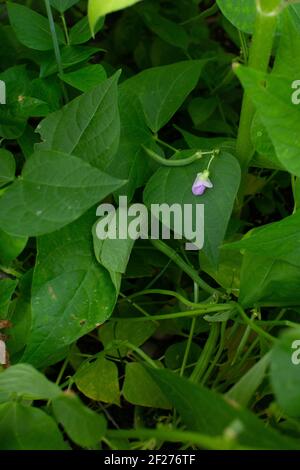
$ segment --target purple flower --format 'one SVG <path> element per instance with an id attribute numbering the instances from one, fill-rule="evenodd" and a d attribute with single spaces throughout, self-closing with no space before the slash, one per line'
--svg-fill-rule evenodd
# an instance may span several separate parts
<path id="1" fill-rule="evenodd" d="M 214 186 L 213 185 L 209 178 L 209 172 L 210 171 L 206 170 L 204 172 L 198 173 L 196 178 L 192 187 L 192 191 L 194 195 L 198 196 L 203 195 L 207 188 L 211 188 Z"/>

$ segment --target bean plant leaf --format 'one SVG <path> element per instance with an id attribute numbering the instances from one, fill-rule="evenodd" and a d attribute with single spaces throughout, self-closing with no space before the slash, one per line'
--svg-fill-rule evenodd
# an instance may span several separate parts
<path id="1" fill-rule="evenodd" d="M 88 14 L 91 31 L 94 33 L 95 27 L 99 19 L 100 18 L 110 13 L 129 7 L 142 0 L 108 0 L 104 1 L 94 0 L 89 0 L 88 7 Z"/>
<path id="2" fill-rule="evenodd" d="M 63 427 L 68 436 L 78 445 L 84 447 L 89 447 L 97 445 L 105 434 L 106 428 L 106 421 L 104 417 L 98 414 L 82 404 L 78 397 L 75 395 L 61 395 L 53 400 L 52 403 L 54 414 L 57 420 Z"/>
<path id="3" fill-rule="evenodd" d="M 27 47 L 41 51 L 47 51 L 53 49 L 53 42 L 49 25 L 48 19 L 27 7 L 16 3 L 8 2 L 7 5 L 9 18 L 10 22 L 19 41 Z M 64 42 L 64 36 L 62 30 L 56 24 L 56 32 L 58 40 L 62 45 Z"/>
<path id="4" fill-rule="evenodd" d="M 255 18 L 256 14 L 256 5 L 255 0 L 247 0 L 246 2 L 243 0 L 217 0 L 217 3 L 224 16 L 238 29 L 246 33 L 252 33 L 254 29 Z"/>
<path id="5" fill-rule="evenodd" d="M 100 64 L 96 64 L 94 65 L 89 65 L 78 70 L 60 75 L 60 78 L 66 83 L 79 90 L 83 92 L 88 92 L 105 80 L 107 78 L 105 70 Z"/>
<path id="6" fill-rule="evenodd" d="M 12 366 L 0 374 L 0 401 L 2 402 L 7 401 L 15 397 L 22 398 L 26 400 L 49 400 L 53 399 L 61 394 L 60 388 L 55 384 L 47 380 L 47 378 L 41 373 L 36 370 L 30 365 L 21 363 Z"/>
<path id="7" fill-rule="evenodd" d="M 275 148 L 276 154 L 278 159 L 287 170 L 300 177 L 299 149 L 300 145 L 299 140 L 298 124 L 300 117 L 300 108 L 292 103 L 292 94 L 293 92 L 291 79 L 283 76 L 278 76 L 274 74 L 267 76 L 252 69 L 240 66 L 235 70 L 246 91 L 255 105 L 260 119 L 267 130 L 269 136 Z"/>
<path id="8" fill-rule="evenodd" d="M 101 82 L 97 87 L 77 98 L 55 113 L 51 114 L 41 122 L 37 129 L 40 134 L 43 142 L 37 146 L 39 149 L 48 150 L 54 150 L 75 155 L 81 158 L 97 168 L 102 168 L 113 156 L 117 150 L 119 143 L 120 123 L 118 107 L 117 90 L 117 81 L 120 74 L 116 73 L 113 77 Z"/>
<path id="9" fill-rule="evenodd" d="M 55 362 L 65 354 L 66 347 L 91 330 L 108 319 L 112 312 L 116 299 L 116 291 L 108 272 L 97 263 L 92 254 L 91 228 L 94 220 L 94 212 L 90 211 L 77 221 L 54 233 L 40 238 L 38 242 L 38 257 L 33 279 L 32 294 L 32 326 L 25 352 L 22 361 L 41 367 Z"/>
<path id="10" fill-rule="evenodd" d="M 81 368 L 77 372 L 75 379 L 76 385 L 81 392 L 88 397 L 94 400 L 119 405 L 120 403 L 120 394 L 117 367 L 115 363 L 106 359 L 102 353 L 95 361 L 83 364 Z"/>
<path id="11" fill-rule="evenodd" d="M 75 220 L 91 207 L 113 191 L 119 188 L 123 183 L 97 169 L 81 159 L 70 155 L 54 151 L 37 151 L 26 163 L 22 173 L 22 177 L 11 186 L 4 194 L 0 200 L 0 217 L 1 225 L 9 234 L 17 236 L 28 236 L 39 235 L 51 232 L 60 228 Z"/>
<path id="12" fill-rule="evenodd" d="M 15 176 L 16 165 L 15 162 L 13 155 L 8 151 L 4 149 L 0 149 L 0 187 L 7 184 L 14 180 Z"/>
<path id="13" fill-rule="evenodd" d="M 39 409 L 27 406 L 17 402 L 10 402 L 0 405 L 0 450 L 69 450 L 68 444 L 64 442 L 63 437 L 57 425 L 53 419 L 43 411 Z"/>

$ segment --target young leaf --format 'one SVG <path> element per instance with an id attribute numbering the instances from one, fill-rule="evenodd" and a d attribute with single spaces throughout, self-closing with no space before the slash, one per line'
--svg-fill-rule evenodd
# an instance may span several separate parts
<path id="1" fill-rule="evenodd" d="M 22 173 L 22 178 L 13 184 L 4 194 L 0 200 L 0 216 L 1 226 L 10 234 L 17 236 L 28 236 L 39 235 L 51 232 L 60 228 L 77 219 L 91 207 L 113 191 L 119 188 L 123 183 L 93 167 L 88 163 L 79 158 L 63 153 L 52 151 L 37 151 L 26 163 Z"/>
<path id="2" fill-rule="evenodd" d="M 11 24 L 18 39 L 21 43 L 29 48 L 41 51 L 45 51 L 53 49 L 53 43 L 48 20 L 43 16 L 27 7 L 16 3 L 8 2 L 7 4 L 9 19 Z M 56 24 L 56 32 L 58 40 L 62 45 L 64 42 L 64 36 L 62 31 Z"/>
<path id="3" fill-rule="evenodd" d="M 96 88 L 72 101 L 59 111 L 50 115 L 40 123 L 37 129 L 41 136 L 43 142 L 36 147 L 46 150 L 54 150 L 71 154 L 81 158 L 97 168 L 103 168 L 106 163 L 111 159 L 117 150 L 119 142 L 120 124 L 118 107 L 117 88 L 117 81 L 119 77 L 119 72 L 112 77 L 100 83 Z"/>
<path id="4" fill-rule="evenodd" d="M 106 421 L 104 417 L 98 414 L 82 404 L 82 403 L 76 395 L 69 395 L 61 395 L 52 401 L 52 406 L 54 414 L 57 420 L 63 427 L 65 431 L 75 444 L 84 447 L 91 447 L 97 445 L 105 434 L 106 428 Z"/>
<path id="5" fill-rule="evenodd" d="M 89 0 L 88 7 L 88 16 L 91 30 L 94 35 L 95 31 L 95 27 L 99 19 L 100 18 L 110 13 L 129 7 L 142 0 L 107 0 L 103 1 L 95 0 Z"/>
<path id="6" fill-rule="evenodd" d="M 44 412 L 39 409 L 23 405 L 17 402 L 10 402 L 0 405 L 0 450 L 7 450 L 69 450 L 68 444 L 64 442 L 63 437 L 58 427 L 53 419 Z"/>
<path id="7" fill-rule="evenodd" d="M 128 402 L 139 406 L 163 409 L 170 409 L 171 407 L 170 403 L 161 391 L 157 384 L 146 371 L 142 364 L 134 362 L 126 364 L 125 379 L 122 392 L 125 398 Z"/>
<path id="8" fill-rule="evenodd" d="M 114 362 L 107 360 L 102 353 L 94 362 L 88 363 L 84 363 L 80 369 L 77 372 L 75 376 L 75 384 L 82 393 L 93 400 L 100 401 L 107 403 L 119 405 L 120 403 L 120 394 L 118 376 L 118 370 L 116 365 Z"/>
<path id="9" fill-rule="evenodd" d="M 80 337 L 84 335 L 109 318 L 115 304 L 117 294 L 108 272 L 97 263 L 92 253 L 91 227 L 94 221 L 94 211 L 92 210 L 76 222 L 53 234 L 41 237 L 38 241 L 38 257 L 33 279 L 32 294 L 32 326 L 27 346 L 22 360 L 41 367 L 56 362 L 66 354 L 66 348 Z"/>

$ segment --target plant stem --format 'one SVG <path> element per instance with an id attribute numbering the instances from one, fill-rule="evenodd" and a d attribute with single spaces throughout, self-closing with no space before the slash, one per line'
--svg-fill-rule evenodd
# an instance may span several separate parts
<path id="1" fill-rule="evenodd" d="M 160 240 L 155 240 L 151 240 L 152 245 L 171 259 L 177 266 L 181 268 L 183 272 L 190 276 L 191 279 L 199 285 L 199 287 L 211 295 L 220 296 L 220 292 L 216 289 L 213 288 L 200 278 L 196 270 L 187 264 L 176 252 L 176 251 Z"/>
<path id="2" fill-rule="evenodd" d="M 191 381 L 196 383 L 200 381 L 207 369 L 212 355 L 216 347 L 217 343 L 219 337 L 220 327 L 219 323 L 212 323 L 211 326 L 209 335 L 204 347 L 204 348 L 190 377 Z"/>
<path id="3" fill-rule="evenodd" d="M 61 16 L 61 20 L 63 25 L 64 32 L 67 44 L 68 45 L 70 45 L 69 35 L 67 26 L 64 14 L 63 13 L 59 16 Z"/>
<path id="4" fill-rule="evenodd" d="M 58 69 L 59 74 L 62 75 L 64 74 L 59 46 L 56 30 L 51 8 L 49 0 L 44 0 L 46 8 L 49 24 L 53 44 L 54 52 Z M 62 90 L 64 95 L 65 102 L 68 102 L 68 98 L 66 90 L 64 86 L 63 82 L 61 82 L 62 86 Z"/>
<path id="5" fill-rule="evenodd" d="M 281 0 L 257 0 L 257 11 L 254 32 L 250 48 L 248 66 L 254 69 L 263 72 L 267 72 L 270 59 L 272 52 L 273 42 L 276 29 L 277 17 L 280 11 Z M 237 212 L 240 212 L 243 204 L 244 191 L 248 168 L 250 162 L 254 152 L 253 146 L 251 140 L 251 128 L 252 122 L 255 112 L 255 108 L 249 96 L 245 92 L 243 100 L 236 148 L 236 153 L 241 165 L 242 173 L 242 179 L 239 193 L 237 199 Z"/>

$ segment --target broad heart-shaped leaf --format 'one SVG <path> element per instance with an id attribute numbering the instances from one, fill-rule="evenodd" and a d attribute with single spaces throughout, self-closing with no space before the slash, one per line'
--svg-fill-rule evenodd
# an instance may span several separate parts
<path id="1" fill-rule="evenodd" d="M 16 3 L 8 2 L 7 6 L 8 10 L 9 20 L 18 39 L 22 44 L 32 49 L 35 49 L 41 51 L 51 50 L 53 47 L 53 43 L 48 20 L 43 16 L 25 6 Z M 64 42 L 64 36 L 62 31 L 56 24 L 56 32 L 58 40 L 62 45 Z"/>
<path id="2" fill-rule="evenodd" d="M 75 376 L 75 383 L 79 390 L 86 396 L 94 400 L 112 404 L 120 405 L 120 394 L 118 376 L 118 370 L 115 363 L 106 359 L 103 353 L 94 361 L 87 363 L 85 362 L 78 370 Z"/>
<path id="3" fill-rule="evenodd" d="M 246 250 L 247 252 L 279 260 L 285 261 L 293 265 L 300 267 L 300 213 L 296 211 L 296 213 L 278 222 L 266 225 L 252 230 L 239 241 L 224 245 L 224 249 L 235 250 Z"/>
<path id="4" fill-rule="evenodd" d="M 7 450 L 69 450 L 68 444 L 64 442 L 63 437 L 55 421 L 48 415 L 39 409 L 23 405 L 16 402 L 9 402 L 4 404 L 0 405 L 0 450 Z"/>
<path id="5" fill-rule="evenodd" d="M 170 409 L 171 407 L 170 403 L 160 389 L 158 385 L 146 371 L 142 364 L 136 362 L 126 363 L 125 375 L 125 379 L 122 392 L 126 400 L 130 403 L 140 406 L 163 409 Z"/>
<path id="6" fill-rule="evenodd" d="M 275 148 L 276 154 L 278 159 L 287 170 L 295 175 L 300 176 L 300 161 L 299 157 L 300 145 L 299 129 L 300 115 L 300 107 L 292 103 L 292 79 L 282 76 L 277 76 L 273 74 L 267 76 L 249 68 L 240 66 L 235 70 L 244 87 L 256 107 L 258 115 L 266 129 Z"/>
<path id="7" fill-rule="evenodd" d="M 27 345 L 22 361 L 27 362 L 39 367 L 51 364 L 63 357 L 67 346 L 105 321 L 111 315 L 116 299 L 116 291 L 108 272 L 97 263 L 92 252 L 91 228 L 94 222 L 95 214 L 92 209 L 76 222 L 50 235 L 44 236 L 38 239 L 38 256 L 33 278 L 32 293 L 32 326 Z"/>
<path id="8" fill-rule="evenodd" d="M 151 178 L 146 186 L 144 193 L 144 202 L 150 209 L 152 204 L 180 204 L 183 213 L 184 209 L 184 204 L 190 204 L 195 210 L 196 204 L 204 204 L 204 251 L 214 265 L 218 262 L 219 248 L 224 238 L 228 222 L 230 218 L 240 179 L 240 168 L 236 159 L 230 154 L 221 152 L 213 161 L 210 168 L 210 178 L 213 184 L 213 188 L 208 190 L 201 196 L 194 196 L 192 192 L 192 186 L 198 173 L 204 171 L 207 167 L 209 158 L 205 157 L 197 162 L 183 167 L 164 167 L 159 169 Z M 178 158 L 184 158 L 192 151 L 184 151 L 178 154 Z"/>
<path id="9" fill-rule="evenodd" d="M 51 5 L 57 10 L 61 13 L 63 13 L 74 5 L 80 1 L 78 0 L 50 0 Z"/>
<path id="10" fill-rule="evenodd" d="M 60 228 L 75 220 L 96 203 L 100 201 L 109 194 L 120 187 L 123 183 L 97 169 L 81 159 L 70 155 L 54 151 L 38 151 L 27 160 L 22 173 L 22 177 L 7 190 L 0 200 L 0 222 L 3 229 L 13 236 L 35 236 L 51 232 Z"/>
<path id="11" fill-rule="evenodd" d="M 110 13 L 129 7 L 142 0 L 104 0 L 106 1 L 100 0 L 89 0 L 88 5 L 88 16 L 91 30 L 94 34 L 95 27 L 99 19 L 100 18 Z"/>
<path id="12" fill-rule="evenodd" d="M 284 412 L 293 417 L 298 418 L 300 417 L 300 376 L 299 372 L 300 364 L 300 328 L 284 332 L 274 346 L 271 353 L 271 382 L 277 401 Z"/>
<path id="13" fill-rule="evenodd" d="M 14 180 L 15 176 L 16 165 L 15 162 L 13 155 L 8 151 L 4 149 L 0 149 L 0 187 Z"/>
<path id="14" fill-rule="evenodd" d="M 224 15 L 235 27 L 246 33 L 252 33 L 254 29 L 255 18 L 256 14 L 256 0 L 217 0 L 217 4 Z"/>
<path id="15" fill-rule="evenodd" d="M 0 375 L 0 402 L 4 402 L 16 397 L 16 396 L 27 400 L 49 400 L 53 399 L 61 394 L 60 388 L 55 384 L 47 380 L 45 376 L 36 370 L 29 364 L 17 364 L 10 367 L 2 373 Z"/>
<path id="16" fill-rule="evenodd" d="M 194 384 L 187 380 L 165 369 L 151 369 L 147 367 L 148 374 L 154 379 L 168 399 L 180 414 L 183 421 L 189 430 L 194 431 L 211 436 L 231 435 L 234 443 L 239 444 L 248 448 L 277 450 L 280 449 L 300 449 L 300 444 L 295 440 L 287 438 L 269 427 L 265 427 L 264 423 L 248 410 L 240 408 L 237 404 L 226 401 L 223 396 L 202 386 Z"/>
<path id="17" fill-rule="evenodd" d="M 113 77 L 101 82 L 98 86 L 85 94 L 75 99 L 60 110 L 50 115 L 40 123 L 37 129 L 41 137 L 44 142 L 36 146 L 41 149 L 55 150 L 71 154 L 81 158 L 97 168 L 103 168 L 116 152 L 119 144 L 120 122 L 119 118 L 117 88 L 117 81 L 120 74 L 116 73 Z"/>
<path id="18" fill-rule="evenodd" d="M 241 280 L 239 301 L 246 309 L 255 306 L 294 306 L 300 304 L 300 293 L 299 288 L 300 268 L 286 262 L 256 255 L 252 252 L 245 253 L 243 260 L 241 274 Z"/>
<path id="19" fill-rule="evenodd" d="M 104 435 L 106 430 L 106 421 L 104 417 L 98 414 L 82 404 L 82 403 L 76 395 L 61 395 L 52 401 L 53 411 L 57 421 L 63 425 L 65 431 L 76 444 L 83 447 L 89 447 L 94 446 L 98 443 Z"/>

